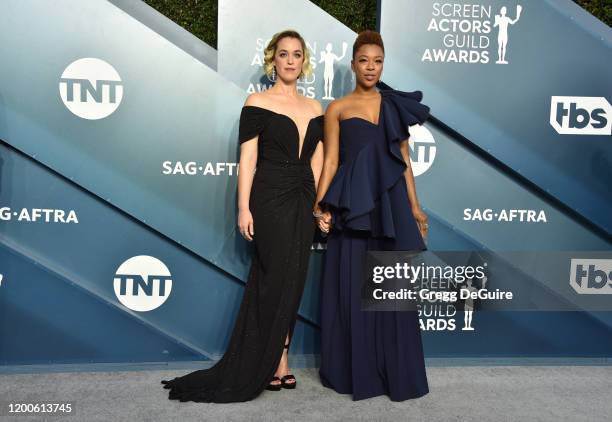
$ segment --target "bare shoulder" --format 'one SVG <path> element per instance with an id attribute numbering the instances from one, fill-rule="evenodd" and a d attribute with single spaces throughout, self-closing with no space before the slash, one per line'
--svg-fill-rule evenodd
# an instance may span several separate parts
<path id="1" fill-rule="evenodd" d="M 254 92 L 247 97 L 244 104 L 246 106 L 256 106 L 263 107 L 266 105 L 267 101 L 266 95 L 262 92 Z"/>
<path id="2" fill-rule="evenodd" d="M 338 99 L 333 100 L 328 106 L 325 113 L 325 118 L 326 120 L 330 119 L 334 119 L 339 120 L 340 115 L 346 106 L 346 96 Z"/>

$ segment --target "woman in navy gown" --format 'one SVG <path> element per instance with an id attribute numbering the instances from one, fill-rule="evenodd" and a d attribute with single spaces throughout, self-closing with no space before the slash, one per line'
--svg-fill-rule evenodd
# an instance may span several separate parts
<path id="1" fill-rule="evenodd" d="M 324 385 L 344 394 L 352 393 L 353 401 L 386 394 L 395 402 L 426 395 L 429 391 L 424 362 L 419 321 L 417 311 L 361 311 L 361 287 L 362 265 L 368 250 L 426 250 L 423 238 L 427 233 L 427 219 L 418 202 L 408 152 L 408 126 L 425 123 L 430 109 L 421 103 L 422 93 L 393 90 L 378 80 L 383 69 L 384 47 L 379 33 L 365 30 L 356 39 L 351 63 L 356 79 L 356 89 L 350 94 L 329 104 L 325 114 L 324 145 L 324 164 L 319 183 L 314 212 L 321 230 L 329 233 L 321 289 L 321 326 L 322 330 L 320 379 Z"/>

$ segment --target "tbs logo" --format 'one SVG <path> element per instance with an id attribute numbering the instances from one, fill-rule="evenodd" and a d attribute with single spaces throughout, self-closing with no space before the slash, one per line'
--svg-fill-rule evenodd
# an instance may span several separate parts
<path id="1" fill-rule="evenodd" d="M 66 107 L 74 114 L 84 119 L 95 120 L 107 117 L 117 109 L 123 98 L 123 83 L 117 71 L 108 63 L 103 60 L 95 58 L 82 58 L 71 63 L 64 71 L 60 79 L 59 88 L 61 98 Z"/>
<path id="2" fill-rule="evenodd" d="M 141 255 L 130 258 L 121 264 L 116 271 L 114 279 L 114 292 L 119 301 L 126 307 L 135 311 L 142 312 L 153 310 L 160 306 L 166 301 L 170 294 L 172 289 L 172 277 L 168 268 L 163 262 L 152 256 Z"/>
<path id="3" fill-rule="evenodd" d="M 605 97 L 576 97 L 554 96 L 551 98 L 550 121 L 551 126 L 560 134 L 595 135 L 610 135 L 612 127 L 612 107 Z"/>
<path id="4" fill-rule="evenodd" d="M 570 285 L 578 294 L 612 294 L 612 260 L 602 259 L 571 259 L 570 281 Z"/>

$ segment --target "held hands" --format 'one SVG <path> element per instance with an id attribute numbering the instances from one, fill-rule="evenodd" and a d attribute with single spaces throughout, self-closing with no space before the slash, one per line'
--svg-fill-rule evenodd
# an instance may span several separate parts
<path id="1" fill-rule="evenodd" d="M 319 229 L 324 233 L 329 233 L 331 226 L 331 213 L 328 211 L 323 212 L 318 206 L 313 211 L 313 215 L 316 219 Z"/>
<path id="2" fill-rule="evenodd" d="M 314 208 L 313 214 L 316 218 L 319 229 L 324 233 L 329 233 L 331 226 L 331 213 L 328 211 L 323 212 L 318 208 Z M 423 212 L 421 208 L 413 208 L 412 211 L 414 217 L 421 235 L 424 238 L 426 238 L 428 234 L 428 219 L 427 215 Z"/>
<path id="3" fill-rule="evenodd" d="M 428 232 L 428 218 L 426 214 L 424 213 L 420 207 L 416 208 L 413 208 L 412 211 L 414 217 L 416 221 L 417 225 L 422 237 L 426 239 Z"/>
<path id="4" fill-rule="evenodd" d="M 250 210 L 240 210 L 238 216 L 238 223 L 239 230 L 241 234 L 246 240 L 251 241 L 253 240 L 254 232 L 254 228 L 252 215 Z"/>

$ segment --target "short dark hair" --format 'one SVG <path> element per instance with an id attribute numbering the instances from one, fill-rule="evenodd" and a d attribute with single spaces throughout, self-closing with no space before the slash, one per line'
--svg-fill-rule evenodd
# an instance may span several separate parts
<path id="1" fill-rule="evenodd" d="M 383 41 L 381 36 L 378 32 L 371 30 L 365 30 L 360 32 L 357 37 L 353 45 L 353 60 L 357 51 L 361 46 L 368 44 L 373 44 L 377 45 L 382 49 L 384 54 L 384 46 Z"/>

